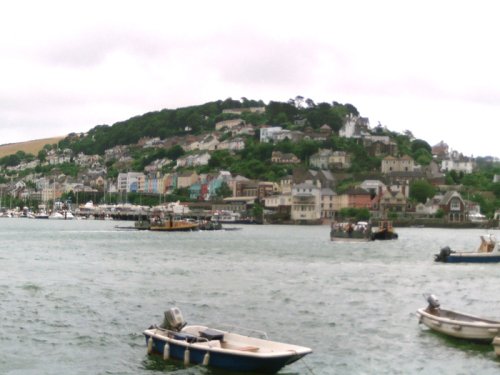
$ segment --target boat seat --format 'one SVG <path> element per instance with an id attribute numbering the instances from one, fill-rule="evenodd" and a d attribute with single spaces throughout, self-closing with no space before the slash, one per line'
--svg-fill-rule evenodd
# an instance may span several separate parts
<path id="1" fill-rule="evenodd" d="M 204 345 L 209 347 L 212 348 L 221 348 L 222 346 L 220 341 L 218 340 L 213 340 L 209 341 L 198 341 L 198 344 Z"/>
<path id="2" fill-rule="evenodd" d="M 240 347 L 236 349 L 242 351 L 256 352 L 260 349 L 259 348 L 254 346 L 243 346 L 245 347 Z"/>
<path id="3" fill-rule="evenodd" d="M 189 343 L 193 343 L 197 341 L 197 337 L 188 333 L 180 332 L 175 332 L 174 335 L 174 339 L 179 340 L 186 341 Z"/>
<path id="4" fill-rule="evenodd" d="M 210 341 L 213 340 L 223 340 L 224 334 L 223 332 L 213 329 L 212 329 L 209 328 L 199 332 L 200 336 Z"/>
<path id="5" fill-rule="evenodd" d="M 233 350 L 245 351 L 250 352 L 255 352 L 259 351 L 259 347 L 248 345 L 240 345 L 224 342 L 223 343 L 223 348 Z"/>

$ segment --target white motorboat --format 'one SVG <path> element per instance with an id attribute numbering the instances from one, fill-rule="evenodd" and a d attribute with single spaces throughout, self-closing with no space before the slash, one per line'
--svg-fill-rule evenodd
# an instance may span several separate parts
<path id="1" fill-rule="evenodd" d="M 438 299 L 433 295 L 427 296 L 428 306 L 417 310 L 417 314 L 419 318 L 419 323 L 423 324 L 433 330 L 453 337 L 491 343 L 494 338 L 500 334 L 500 321 L 493 320 L 450 310 L 441 309 Z M 500 346 L 500 340 L 497 339 L 497 342 Z"/>
<path id="2" fill-rule="evenodd" d="M 310 348 L 253 337 L 223 330 L 215 329 L 200 325 L 186 325 L 179 309 L 175 307 L 166 311 L 164 323 L 160 326 L 153 326 L 144 331 L 148 349 L 148 354 L 158 353 L 166 360 L 171 358 L 179 360 L 183 360 L 184 364 L 198 364 L 225 369 L 230 371 L 260 373 L 276 373 L 283 367 L 296 361 L 313 351 Z"/>
<path id="3" fill-rule="evenodd" d="M 51 219 L 62 220 L 70 220 L 74 219 L 74 215 L 69 211 L 65 211 L 61 212 L 57 211 L 55 211 L 47 218 Z"/>

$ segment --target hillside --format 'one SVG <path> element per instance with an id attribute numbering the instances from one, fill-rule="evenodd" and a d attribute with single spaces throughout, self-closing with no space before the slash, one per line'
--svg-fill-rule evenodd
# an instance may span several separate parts
<path id="1" fill-rule="evenodd" d="M 29 141 L 23 142 L 0 145 L 0 158 L 9 155 L 14 154 L 19 151 L 32 154 L 36 156 L 41 149 L 47 144 L 53 144 L 58 142 L 65 138 L 65 136 L 60 136 L 58 137 L 48 138 Z"/>

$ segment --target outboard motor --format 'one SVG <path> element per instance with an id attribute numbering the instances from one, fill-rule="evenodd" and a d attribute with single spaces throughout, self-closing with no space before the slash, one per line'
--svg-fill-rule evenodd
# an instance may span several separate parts
<path id="1" fill-rule="evenodd" d="M 187 323 L 185 322 L 181 312 L 179 308 L 174 307 L 164 312 L 164 320 L 160 327 L 170 330 L 179 332 Z"/>
<path id="2" fill-rule="evenodd" d="M 444 246 L 446 247 L 441 248 L 440 253 L 437 255 L 435 255 L 435 261 L 440 262 L 446 262 L 447 257 L 451 254 L 453 253 L 453 252 L 449 246 Z"/>
<path id="3" fill-rule="evenodd" d="M 427 297 L 427 301 L 429 304 L 428 308 L 431 309 L 438 309 L 440 308 L 440 304 L 438 299 L 435 295 L 431 294 Z"/>

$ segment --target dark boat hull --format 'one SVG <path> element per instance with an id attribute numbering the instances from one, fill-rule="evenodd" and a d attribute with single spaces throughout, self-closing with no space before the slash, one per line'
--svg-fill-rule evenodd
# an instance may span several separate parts
<path id="1" fill-rule="evenodd" d="M 186 365 L 186 358 L 189 364 L 202 364 L 230 371 L 273 374 L 279 371 L 283 367 L 296 361 L 303 357 L 306 354 L 298 353 L 291 353 L 283 356 L 265 357 L 259 357 L 251 355 L 239 355 L 228 353 L 224 353 L 203 349 L 195 348 L 187 343 L 178 344 L 153 337 L 152 352 L 163 355 L 167 343 L 168 345 L 169 358 L 183 361 Z M 147 345 L 152 336 L 145 335 Z M 208 360 L 206 357 L 208 352 Z"/>
<path id="2" fill-rule="evenodd" d="M 465 254 L 465 253 L 460 254 L 454 253 L 456 254 L 451 254 L 444 258 L 440 259 L 436 259 L 436 261 L 447 263 L 500 263 L 500 254 L 474 253 Z"/>

